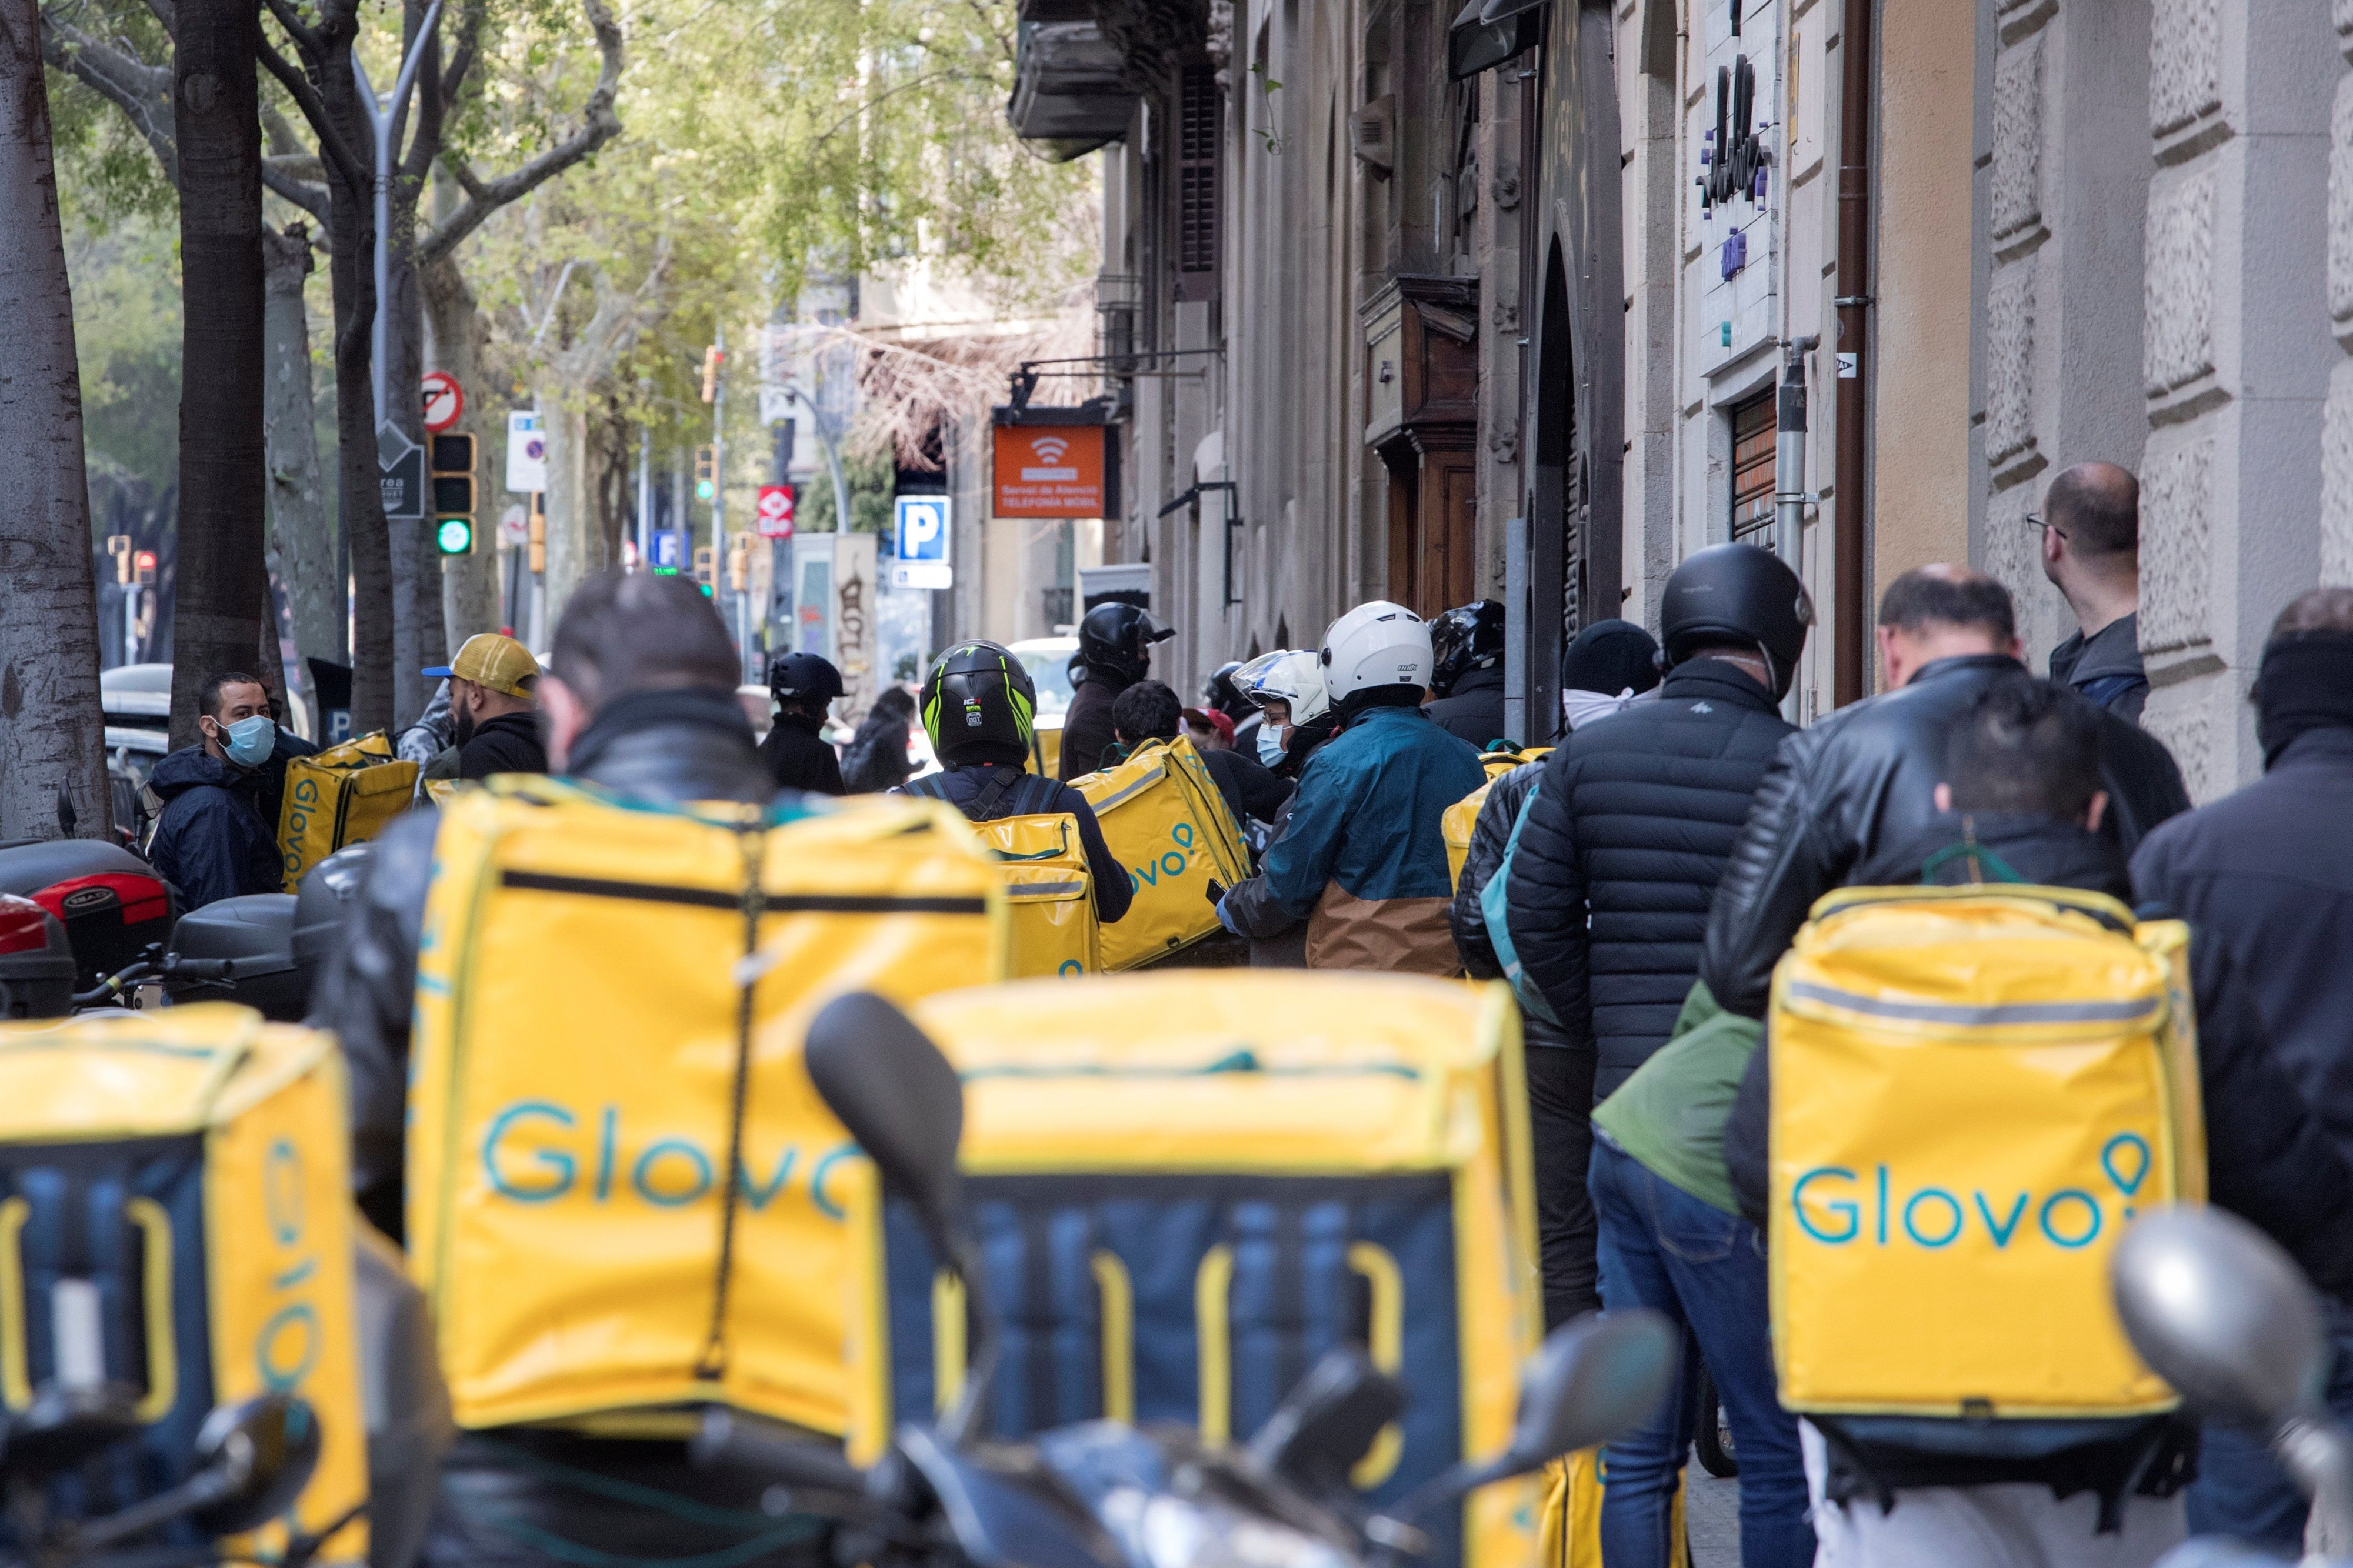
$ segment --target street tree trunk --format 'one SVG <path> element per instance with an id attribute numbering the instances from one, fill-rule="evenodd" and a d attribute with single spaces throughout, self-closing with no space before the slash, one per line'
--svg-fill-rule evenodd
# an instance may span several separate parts
<path id="1" fill-rule="evenodd" d="M 175 12 L 174 133 L 179 168 L 184 332 L 172 742 L 178 746 L 195 741 L 198 689 L 210 673 L 250 667 L 259 644 L 266 591 L 263 521 L 267 500 L 264 442 L 264 271 L 261 238 L 261 149 L 257 77 L 259 17 L 252 0 L 182 0 Z"/>
<path id="2" fill-rule="evenodd" d="M 111 836 L 99 694 L 99 644 L 79 385 L 69 283 L 62 243 L 36 0 L 0 0 L 0 451 L 9 455 L 0 465 L 0 838 L 53 837 L 59 833 L 59 794 L 69 799 L 80 837 Z"/>
<path id="3" fill-rule="evenodd" d="M 312 261 L 307 226 L 297 223 L 263 234 L 266 277 L 266 382 L 264 430 L 268 458 L 269 569 L 288 596 L 302 691 L 312 698 L 307 659 L 340 660 L 343 655 L 343 591 L 337 579 L 335 545 L 324 502 L 324 481 L 317 440 L 314 395 L 303 289 Z"/>

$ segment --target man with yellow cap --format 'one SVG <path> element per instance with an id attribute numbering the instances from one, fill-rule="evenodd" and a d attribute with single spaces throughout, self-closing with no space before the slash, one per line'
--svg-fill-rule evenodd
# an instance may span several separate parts
<path id="1" fill-rule="evenodd" d="M 486 632 L 469 638 L 449 665 L 424 670 L 423 675 L 448 679 L 449 708 L 454 733 L 455 769 L 439 758 L 428 774 L 476 781 L 494 773 L 545 772 L 547 758 L 536 712 L 535 687 L 541 669 L 533 655 L 519 640 Z"/>

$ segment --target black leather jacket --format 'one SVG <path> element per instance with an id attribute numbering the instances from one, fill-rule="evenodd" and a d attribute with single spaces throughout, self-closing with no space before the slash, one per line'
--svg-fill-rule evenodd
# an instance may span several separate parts
<path id="1" fill-rule="evenodd" d="M 404 815 L 378 836 L 364 880 L 345 910 L 343 941 L 322 972 L 311 1003 L 310 1023 L 337 1032 L 347 1059 L 353 1093 L 353 1183 L 363 1212 L 390 1237 L 402 1236 L 401 1169 L 417 946 L 430 876 L 438 813 L 423 809 Z M 608 704 L 574 745 L 569 775 L 638 797 L 664 802 L 692 800 L 766 801 L 776 794 L 744 715 L 731 692 L 664 691 L 628 693 Z"/>
<path id="2" fill-rule="evenodd" d="M 1711 908 L 1699 974 L 1723 1007 L 1750 1017 L 1764 1016 L 1773 968 L 1820 896 L 1847 883 L 1860 861 L 1926 828 L 1936 816 L 1933 790 L 1943 775 L 1947 729 L 1991 681 L 2022 676 L 2021 664 L 2004 655 L 1951 657 L 1927 664 L 1904 687 L 1852 705 L 1786 739 L 1765 777 Z M 2163 744 L 2116 713 L 2103 710 L 2103 784 L 2110 798 L 2101 832 L 2126 856 L 2156 825 L 2189 807 L 2179 770 Z"/>

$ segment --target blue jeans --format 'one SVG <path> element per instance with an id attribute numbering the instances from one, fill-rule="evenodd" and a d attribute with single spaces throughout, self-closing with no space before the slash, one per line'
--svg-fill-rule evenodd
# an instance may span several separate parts
<path id="1" fill-rule="evenodd" d="M 1769 1347 L 1767 1281 L 1761 1237 L 1754 1227 L 1678 1188 L 1597 1136 L 1588 1186 L 1599 1220 L 1600 1286 L 1605 1312 L 1647 1306 L 1663 1313 L 1685 1332 L 1684 1356 L 1677 1389 L 1651 1422 L 1604 1450 L 1600 1535 L 1605 1568 L 1664 1568 L 1670 1560 L 1672 1495 L 1694 1436 L 1694 1386 L 1702 1363 L 1713 1376 L 1730 1426 L 1738 1464 L 1743 1568 L 1807 1568 L 1816 1552 L 1796 1420 L 1778 1405 Z"/>
<path id="2" fill-rule="evenodd" d="M 2197 1478 L 2186 1493 L 2188 1528 L 2192 1535 L 2219 1533 L 2300 1556 L 2307 1511 L 2307 1501 L 2258 1434 L 2211 1422 L 2203 1429 Z M 2327 1405 L 2340 1420 L 2353 1421 L 2353 1309 L 2327 1301 L 2327 1325 L 2337 1352 L 2327 1392 Z"/>

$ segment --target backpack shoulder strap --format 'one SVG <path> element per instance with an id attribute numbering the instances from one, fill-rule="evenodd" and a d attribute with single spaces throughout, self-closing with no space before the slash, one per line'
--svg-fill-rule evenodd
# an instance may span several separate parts
<path id="1" fill-rule="evenodd" d="M 898 787 L 904 793 L 943 801 L 948 799 L 940 782 L 944 776 L 943 772 L 907 780 Z"/>
<path id="2" fill-rule="evenodd" d="M 968 817 L 975 822 L 991 821 L 1012 813 L 998 809 L 1025 778 L 1031 776 L 1025 772 L 1016 773 L 993 772 L 992 775 L 965 809 Z"/>
<path id="3" fill-rule="evenodd" d="M 1024 773 L 1015 792 L 1008 815 L 1037 815 L 1050 814 L 1057 811 L 1063 786 L 1059 781 L 1033 773 Z"/>

